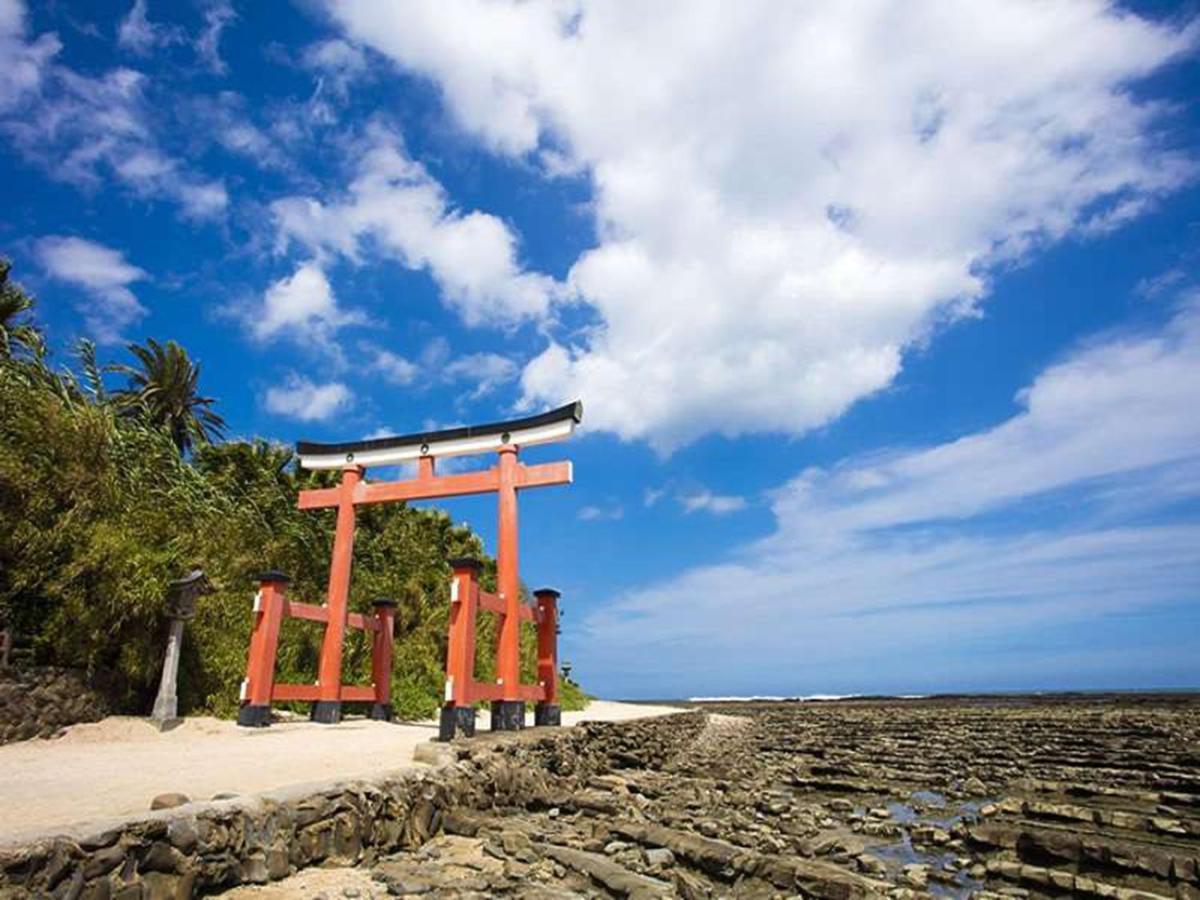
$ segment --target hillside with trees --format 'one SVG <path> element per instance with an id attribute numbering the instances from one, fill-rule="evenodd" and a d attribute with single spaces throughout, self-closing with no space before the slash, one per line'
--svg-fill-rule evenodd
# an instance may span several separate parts
<path id="1" fill-rule="evenodd" d="M 82 669 L 122 712 L 145 713 L 150 708 L 159 675 L 165 625 L 164 604 L 168 583 L 194 568 L 204 569 L 216 590 L 204 598 L 185 636 L 179 700 L 183 711 L 233 715 L 245 666 L 256 572 L 278 568 L 293 577 L 292 597 L 323 602 L 335 513 L 297 511 L 298 490 L 333 484 L 337 473 L 300 471 L 290 448 L 262 440 L 223 440 L 226 429 L 216 399 L 202 395 L 201 367 L 174 341 L 129 345 L 127 359 L 102 365 L 91 342 L 80 341 L 69 364 L 53 364 L 27 292 L 10 279 L 9 264 L 0 260 L 0 595 L 0 623 L 28 643 L 38 663 Z M 399 716 L 410 719 L 434 714 L 442 696 L 448 607 L 449 558 L 472 555 L 484 560 L 483 584 L 494 590 L 495 566 L 476 535 L 441 511 L 411 508 L 398 502 L 359 509 L 350 609 L 369 613 L 371 599 L 386 597 L 398 600 L 392 696 Z M 286 621 L 279 647 L 279 678 L 288 682 L 313 680 L 322 630 L 308 622 Z M 360 634 L 347 637 L 344 677 L 348 683 L 369 681 L 370 647 Z M 491 617 L 481 617 L 477 671 L 486 678 L 493 667 Z M 523 668 L 529 681 L 535 670 L 533 634 L 523 635 Z M 563 680 L 563 706 L 578 707 L 584 699 L 576 686 Z"/>

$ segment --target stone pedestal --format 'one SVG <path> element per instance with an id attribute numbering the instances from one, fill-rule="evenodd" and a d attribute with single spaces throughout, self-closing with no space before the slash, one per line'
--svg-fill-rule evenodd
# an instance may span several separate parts
<path id="1" fill-rule="evenodd" d="M 438 740 L 443 742 L 452 740 L 457 734 L 467 738 L 475 736 L 476 724 L 475 709 L 471 707 L 463 707 L 445 706 L 441 709 Z"/>
<path id="2" fill-rule="evenodd" d="M 491 731 L 512 731 L 524 729 L 525 701 L 498 700 L 491 703 Z"/>
<path id="3" fill-rule="evenodd" d="M 535 726 L 540 727 L 548 726 L 552 727 L 561 725 L 561 709 L 557 704 L 539 703 L 535 705 L 534 722 Z"/>
<path id="4" fill-rule="evenodd" d="M 310 719 L 314 722 L 325 724 L 338 724 L 342 717 L 342 705 L 340 700 L 319 700 L 312 703 L 310 714 Z"/>
<path id="5" fill-rule="evenodd" d="M 269 727 L 271 720 L 271 707 L 264 705 L 255 705 L 245 704 L 240 707 L 237 719 L 237 725 L 245 727 Z"/>

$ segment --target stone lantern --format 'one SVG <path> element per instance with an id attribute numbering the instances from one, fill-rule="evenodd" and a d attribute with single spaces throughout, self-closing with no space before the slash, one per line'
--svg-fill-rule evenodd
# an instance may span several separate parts
<path id="1" fill-rule="evenodd" d="M 194 617 L 198 598 L 204 594 L 211 593 L 212 587 L 204 572 L 198 568 L 183 578 L 170 582 L 166 603 L 166 609 L 170 622 L 160 685 L 150 721 L 162 732 L 179 724 L 177 693 L 177 680 L 184 626 L 185 622 Z"/>

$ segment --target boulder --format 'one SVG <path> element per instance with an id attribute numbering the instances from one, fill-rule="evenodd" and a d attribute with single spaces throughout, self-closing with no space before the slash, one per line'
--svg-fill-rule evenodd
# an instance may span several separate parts
<path id="1" fill-rule="evenodd" d="M 150 810 L 159 810 L 175 808 L 190 803 L 190 798 L 185 794 L 178 792 L 168 792 L 157 795 L 153 798 L 150 804 Z"/>

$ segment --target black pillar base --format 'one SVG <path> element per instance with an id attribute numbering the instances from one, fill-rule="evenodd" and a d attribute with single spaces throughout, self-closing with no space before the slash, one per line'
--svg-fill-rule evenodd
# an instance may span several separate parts
<path id="1" fill-rule="evenodd" d="M 524 725 L 525 707 L 524 701 L 499 700 L 491 703 L 491 731 L 514 731 L 523 729 Z"/>
<path id="2" fill-rule="evenodd" d="M 312 703 L 310 715 L 312 721 L 323 724 L 336 724 L 340 722 L 342 716 L 341 701 L 318 700 Z"/>
<path id="3" fill-rule="evenodd" d="M 476 724 L 475 709 L 470 707 L 443 706 L 440 715 L 438 740 L 444 742 L 453 740 L 457 733 L 464 737 L 471 737 L 475 736 Z"/>
<path id="4" fill-rule="evenodd" d="M 237 720 L 237 725 L 245 727 L 266 727 L 270 725 L 271 713 L 269 705 L 257 705 L 243 704 L 239 710 Z"/>
<path id="5" fill-rule="evenodd" d="M 535 707 L 534 720 L 535 726 L 541 727 L 546 726 L 561 726 L 561 709 L 557 704 L 537 703 Z"/>
<path id="6" fill-rule="evenodd" d="M 379 703 L 377 702 L 373 704 L 369 713 L 369 718 L 373 720 L 392 722 L 394 717 L 394 711 L 393 706 L 389 703 Z"/>

